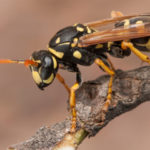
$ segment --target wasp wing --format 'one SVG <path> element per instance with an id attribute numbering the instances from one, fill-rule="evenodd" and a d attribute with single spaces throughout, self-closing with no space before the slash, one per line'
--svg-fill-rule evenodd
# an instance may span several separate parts
<path id="1" fill-rule="evenodd" d="M 123 26 L 125 25 L 114 28 L 102 31 L 97 31 L 90 34 L 85 35 L 81 37 L 80 36 L 80 40 L 79 44 L 84 47 L 101 43 L 111 42 L 115 41 L 119 41 L 133 39 L 143 37 L 150 36 L 150 15 L 147 14 L 146 17 L 145 17 L 141 15 L 144 19 L 146 18 L 146 20 L 147 21 L 134 24 L 129 24 L 129 25 L 125 27 Z"/>
<path id="2" fill-rule="evenodd" d="M 133 17 L 140 16 L 138 15 L 130 15 L 128 16 L 120 16 L 111 18 L 105 19 L 98 21 L 91 22 L 87 23 L 85 23 L 85 25 L 91 28 L 95 28 L 93 29 L 99 28 L 106 25 L 113 23 L 117 23 L 115 22 L 120 21 L 127 19 L 129 19 Z"/>

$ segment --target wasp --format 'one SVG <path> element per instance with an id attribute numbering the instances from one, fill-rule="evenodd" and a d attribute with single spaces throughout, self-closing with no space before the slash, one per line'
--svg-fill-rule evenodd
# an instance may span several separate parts
<path id="1" fill-rule="evenodd" d="M 103 106 L 102 111 L 105 115 L 107 111 L 108 112 L 112 97 L 112 87 L 115 74 L 115 69 L 113 65 L 107 55 L 111 55 L 118 58 L 123 58 L 130 55 L 132 52 L 141 59 L 141 60 L 150 64 L 150 58 L 146 55 L 141 52 L 143 51 L 150 52 L 150 14 L 145 14 L 124 16 L 121 12 L 113 11 L 111 14 L 111 18 L 93 22 L 82 24 L 79 23 L 62 29 L 55 34 L 50 41 L 48 45 L 48 50 L 41 50 L 33 52 L 31 58 L 26 60 L 14 60 L 8 59 L 0 60 L 0 63 L 16 63 L 21 64 L 21 63 L 30 68 L 33 78 L 37 86 L 42 90 L 46 87 L 51 84 L 56 77 L 65 87 L 69 94 L 69 100 L 72 117 L 70 132 L 75 132 L 76 128 L 76 122 L 77 118 L 76 109 L 75 91 L 81 86 L 82 82 L 81 73 L 77 65 L 89 66 L 94 63 L 100 67 L 103 70 L 110 75 L 110 79 L 108 84 L 108 88 L 106 100 Z M 74 85 L 70 87 L 67 85 L 64 79 L 58 72 L 59 69 L 64 69 L 68 71 L 76 73 L 76 81 Z M 111 28 L 101 29 L 111 24 L 112 26 Z"/>

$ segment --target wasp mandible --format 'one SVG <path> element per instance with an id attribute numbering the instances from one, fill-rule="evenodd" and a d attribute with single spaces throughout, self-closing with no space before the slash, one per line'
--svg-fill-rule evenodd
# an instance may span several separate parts
<path id="1" fill-rule="evenodd" d="M 89 66 L 94 63 L 98 65 L 99 67 L 110 75 L 110 78 L 108 86 L 108 90 L 106 100 L 103 106 L 102 111 L 105 115 L 108 110 L 111 102 L 112 96 L 112 86 L 115 73 L 115 69 L 113 65 L 107 55 L 108 54 L 118 58 L 123 58 L 130 55 L 132 52 L 140 58 L 141 60 L 150 64 L 150 58 L 146 55 L 140 51 L 150 51 L 150 14 L 143 14 L 137 15 L 123 16 L 122 12 L 113 11 L 111 14 L 111 18 L 84 24 L 75 24 L 62 29 L 55 34 L 50 41 L 48 45 L 48 50 L 41 50 L 33 52 L 31 58 L 26 60 L 10 60 L 8 59 L 0 60 L 0 63 L 21 63 L 30 68 L 33 78 L 38 87 L 42 90 L 46 87 L 51 84 L 56 77 L 64 86 L 67 90 L 69 94 L 69 99 L 72 117 L 72 120 L 70 132 L 74 132 L 76 129 L 76 117 L 77 119 L 76 110 L 75 91 L 79 88 L 82 83 L 81 73 L 77 65 Z M 76 73 L 76 82 L 72 87 L 68 87 L 68 86 L 62 76 L 58 73 L 58 69 L 64 69 Z M 101 28 L 112 23 L 112 27 L 104 30 Z"/>

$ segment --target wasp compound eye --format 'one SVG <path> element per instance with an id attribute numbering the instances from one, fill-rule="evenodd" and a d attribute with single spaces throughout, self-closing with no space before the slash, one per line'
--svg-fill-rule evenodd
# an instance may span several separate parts
<path id="1" fill-rule="evenodd" d="M 37 65 L 39 66 L 31 66 L 30 69 L 31 67 L 32 76 L 34 80 L 38 87 L 42 90 L 50 84 L 52 83 L 56 75 L 58 68 L 58 66 L 56 58 L 53 57 L 48 51 L 44 50 L 39 50 L 41 51 L 34 52 L 32 55 L 32 59 L 39 64 Z"/>

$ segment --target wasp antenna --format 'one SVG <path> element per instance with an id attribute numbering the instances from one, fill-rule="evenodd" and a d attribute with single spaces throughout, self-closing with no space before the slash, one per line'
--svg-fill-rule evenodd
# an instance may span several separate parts
<path id="1" fill-rule="evenodd" d="M 15 60 L 5 59 L 1 59 L 0 62 L 0 64 L 4 64 L 11 63 L 23 64 L 27 67 L 30 65 L 34 66 L 38 66 L 38 63 L 32 60 Z"/>
<path id="2" fill-rule="evenodd" d="M 3 64 L 8 63 L 17 63 L 17 61 L 15 60 L 5 59 L 1 59 L 0 62 L 1 63 Z"/>

